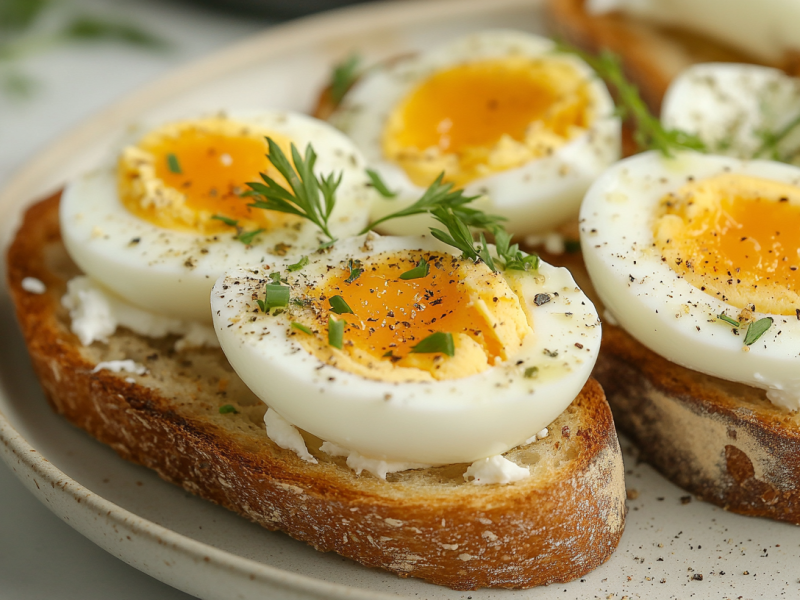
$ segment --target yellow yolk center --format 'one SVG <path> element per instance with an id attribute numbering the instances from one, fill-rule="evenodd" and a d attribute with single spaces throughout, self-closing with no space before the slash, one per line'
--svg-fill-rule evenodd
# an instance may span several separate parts
<path id="1" fill-rule="evenodd" d="M 243 124 L 220 118 L 176 123 L 151 132 L 136 146 L 126 149 L 120 161 L 119 178 L 120 197 L 127 208 L 136 215 L 162 227 L 209 234 L 233 229 L 231 225 L 212 217 L 219 216 L 235 221 L 241 229 L 254 228 L 274 229 L 294 220 L 283 214 L 250 208 L 251 198 L 240 195 L 248 189 L 247 182 L 261 181 L 260 173 L 265 173 L 282 183 L 283 179 L 267 159 L 268 146 L 264 137 L 271 136 L 287 152 L 290 141 L 270 132 L 258 131 Z"/>
<path id="2" fill-rule="evenodd" d="M 319 338 L 327 341 L 328 316 L 346 321 L 342 354 L 346 359 L 336 366 L 377 379 L 442 379 L 466 376 L 482 371 L 517 350 L 530 328 L 517 297 L 501 275 L 492 272 L 484 265 L 476 265 L 447 254 L 428 252 L 406 252 L 401 255 L 395 253 L 383 256 L 373 262 L 353 266 L 364 270 L 357 278 L 348 283 L 352 272 L 349 265 L 331 271 L 322 286 L 308 293 L 314 297 L 314 322 L 309 324 L 322 333 Z M 441 353 L 415 353 L 412 348 L 433 333 L 451 333 L 454 339 L 455 355 L 451 358 Z M 415 268 L 423 257 L 429 262 L 429 273 L 426 277 L 404 280 L 399 276 Z M 331 311 L 330 300 L 331 296 L 341 296 L 355 314 L 336 314 Z"/>
<path id="3" fill-rule="evenodd" d="M 448 180 L 461 185 L 489 173 L 515 167 L 545 155 L 566 142 L 576 131 L 588 128 L 589 94 L 584 78 L 570 65 L 561 61 L 506 58 L 490 59 L 464 64 L 434 74 L 417 86 L 391 113 L 384 132 L 383 146 L 386 157 L 400 164 L 416 184 L 426 186 L 444 169 Z"/>
<path id="4" fill-rule="evenodd" d="M 655 236 L 657 245 L 671 267 L 700 289 L 738 308 L 755 305 L 757 311 L 794 316 L 800 304 L 800 187 L 737 174 L 726 174 L 685 185 L 677 194 L 662 200 L 662 216 L 656 221 Z"/>

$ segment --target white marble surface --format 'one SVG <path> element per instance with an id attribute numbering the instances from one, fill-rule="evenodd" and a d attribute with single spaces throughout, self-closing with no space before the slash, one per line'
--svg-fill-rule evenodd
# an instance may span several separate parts
<path id="1" fill-rule="evenodd" d="M 19 99 L 0 94 L 0 189 L 16 170 L 49 143 L 103 107 L 180 66 L 259 31 L 269 23 L 242 16 L 229 16 L 180 2 L 145 0 L 126 2 L 111 0 L 73 0 L 63 6 L 138 23 L 148 31 L 171 41 L 171 47 L 161 53 L 109 42 L 65 46 L 30 56 L 16 62 L 17 67 L 36 80 L 37 86 L 31 98 Z M 0 461 L 0 600 L 74 599 L 93 600 L 112 598 L 119 600 L 146 598 L 161 599 L 190 598 L 184 594 L 123 563 L 75 531 L 41 504 L 28 492 L 4 463 Z"/>

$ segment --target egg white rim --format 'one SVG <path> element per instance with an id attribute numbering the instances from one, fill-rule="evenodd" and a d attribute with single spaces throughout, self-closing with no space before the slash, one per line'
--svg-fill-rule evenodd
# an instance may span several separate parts
<path id="1" fill-rule="evenodd" d="M 676 364 L 724 379 L 770 390 L 785 391 L 800 397 L 800 374 L 797 369 L 800 322 L 796 317 L 756 312 L 755 318 L 773 317 L 773 326 L 744 352 L 743 334 L 733 335 L 731 326 L 715 318 L 723 312 L 735 318 L 740 310 L 698 289 L 669 267 L 655 248 L 652 228 L 656 206 L 665 195 L 687 183 L 689 176 L 697 180 L 728 172 L 770 179 L 800 186 L 800 168 L 770 161 L 743 161 L 739 159 L 688 152 L 679 153 L 672 159 L 653 151 L 622 160 L 602 175 L 588 191 L 581 210 L 580 222 L 582 249 L 587 268 L 601 301 L 623 328 L 645 346 Z M 684 312 L 684 305 L 690 306 L 690 312 Z M 641 260 L 646 254 L 652 260 Z"/>
<path id="2" fill-rule="evenodd" d="M 243 381 L 272 408 L 291 423 L 319 437 L 372 458 L 430 464 L 469 462 L 509 450 L 550 424 L 574 400 L 589 377 L 599 350 L 601 331 L 595 307 L 577 287 L 568 271 L 542 263 L 539 270 L 544 280 L 538 282 L 532 273 L 526 274 L 524 309 L 533 315 L 534 333 L 525 338 L 524 349 L 503 363 L 471 377 L 434 382 L 390 383 L 367 379 L 326 364 L 306 351 L 288 335 L 289 323 L 283 315 L 269 328 L 269 343 L 257 343 L 265 318 L 260 314 L 243 324 L 241 337 L 232 333 L 229 317 L 253 313 L 252 290 L 262 289 L 266 271 L 259 269 L 239 269 L 218 280 L 211 295 L 215 327 L 224 352 Z M 341 241 L 338 248 L 352 258 L 367 259 L 375 253 L 409 248 L 454 253 L 453 249 L 430 237 L 398 238 L 375 236 L 368 249 L 364 249 L 364 237 Z M 565 362 L 571 372 L 560 378 L 529 379 L 522 376 L 526 367 L 539 366 L 545 371 L 550 365 L 556 370 Z M 536 293 L 550 293 L 551 301 L 537 307 L 533 299 Z M 292 261 L 273 261 L 271 269 L 281 268 Z M 285 354 L 294 354 L 297 360 L 285 361 Z M 423 440 L 424 448 L 409 440 Z"/>
<path id="3" fill-rule="evenodd" d="M 577 213 L 583 194 L 594 179 L 620 156 L 620 121 L 615 115 L 615 105 L 605 85 L 585 62 L 573 55 L 558 52 L 552 39 L 514 30 L 489 30 L 453 40 L 425 53 L 406 58 L 368 72 L 349 91 L 331 121 L 352 137 L 370 164 L 383 178 L 390 190 L 399 192 L 399 197 L 391 199 L 380 198 L 373 206 L 373 219 L 395 210 L 419 197 L 426 189 L 412 183 L 402 168 L 384 158 L 381 141 L 384 125 L 393 109 L 418 82 L 440 70 L 476 59 L 508 56 L 513 51 L 532 58 L 547 55 L 569 63 L 591 83 L 595 117 L 589 129 L 556 150 L 552 155 L 534 160 L 515 168 L 498 172 L 472 182 L 464 187 L 466 194 L 484 196 L 480 209 L 507 217 L 509 231 L 518 234 L 548 231 Z M 426 232 L 431 219 L 420 219 L 388 223 L 384 230 L 401 236 Z M 361 107 L 378 105 L 373 98 L 381 96 L 381 110 L 371 110 L 368 119 Z"/>

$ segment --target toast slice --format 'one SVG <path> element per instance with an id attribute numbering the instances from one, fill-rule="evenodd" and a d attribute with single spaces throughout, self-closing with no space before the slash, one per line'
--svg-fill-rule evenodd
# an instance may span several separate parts
<path id="1" fill-rule="evenodd" d="M 626 519 L 623 465 L 611 415 L 599 384 L 590 379 L 570 407 L 551 425 L 549 437 L 511 450 L 506 457 L 531 469 L 531 477 L 510 485 L 476 485 L 463 479 L 467 465 L 453 465 L 388 474 L 386 482 L 369 475 L 356 476 L 343 461 L 318 451 L 322 441 L 304 433 L 305 442 L 319 464 L 309 464 L 290 451 L 279 448 L 266 436 L 263 418 L 266 407 L 245 388 L 218 349 L 198 349 L 174 353 L 172 339 L 149 339 L 121 329 L 106 343 L 84 347 L 70 331 L 68 315 L 60 303 L 68 279 L 79 273 L 60 243 L 57 196 L 30 207 L 8 254 L 8 283 L 36 373 L 53 408 L 126 459 L 154 469 L 163 478 L 273 530 L 280 530 L 323 551 L 334 551 L 370 566 L 462 590 L 491 586 L 521 588 L 576 579 L 604 562 L 617 546 Z M 149 369 L 144 375 L 93 370 L 98 362 L 131 358 Z M 47 288 L 41 295 L 24 290 L 23 278 L 37 277 Z M 219 413 L 223 405 L 232 405 L 238 412 Z"/>
<path id="2" fill-rule="evenodd" d="M 641 459 L 652 465 L 671 481 L 704 500 L 736 513 L 785 521 L 800 525 L 800 412 L 792 413 L 774 405 L 767 399 L 765 390 L 716 378 L 676 365 L 646 348 L 621 328 L 610 324 L 592 286 L 580 253 L 556 255 L 541 253 L 543 260 L 570 269 L 576 282 L 595 304 L 604 322 L 601 350 L 593 375 L 602 385 L 620 431 L 629 436 L 639 449 Z"/>

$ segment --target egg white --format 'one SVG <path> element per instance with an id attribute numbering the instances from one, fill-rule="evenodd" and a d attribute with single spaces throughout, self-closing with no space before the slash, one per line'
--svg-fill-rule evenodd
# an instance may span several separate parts
<path id="1" fill-rule="evenodd" d="M 205 235 L 162 228 L 133 215 L 121 203 L 117 190 L 116 164 L 109 164 L 82 176 L 68 185 L 62 196 L 60 210 L 61 231 L 68 253 L 84 272 L 136 306 L 170 317 L 210 322 L 209 294 L 214 282 L 226 269 L 239 264 L 256 264 L 273 254 L 273 248 L 279 243 L 291 244 L 293 253 L 315 250 L 322 240 L 318 227 L 305 220 L 296 231 L 283 228 L 258 234 L 251 247 L 235 239 L 235 230 L 212 235 Z M 287 136 L 303 152 L 307 143 L 312 143 L 318 155 L 315 171 L 319 174 L 342 171 L 343 177 L 337 195 L 337 203 L 330 219 L 330 228 L 335 237 L 357 234 L 367 223 L 367 210 L 376 193 L 370 186 L 365 171 L 365 161 L 349 139 L 326 123 L 303 115 L 280 111 L 235 111 L 228 116 L 233 120 L 254 125 Z"/>
<path id="2" fill-rule="evenodd" d="M 800 115 L 800 79 L 788 76 L 780 70 L 755 65 L 728 63 L 705 63 L 691 66 L 673 80 L 664 97 L 661 115 L 663 125 L 698 135 L 711 152 L 744 159 L 754 158 L 764 142 L 761 132 L 777 132 Z M 796 128 L 777 146 L 783 155 L 800 149 L 800 128 Z M 756 158 L 771 158 L 767 152 Z M 793 161 L 800 165 L 800 154 Z"/>
<path id="3" fill-rule="evenodd" d="M 577 214 L 583 194 L 594 179 L 620 156 L 620 124 L 614 113 L 614 104 L 605 86 L 592 69 L 577 57 L 556 52 L 552 40 L 513 30 L 490 30 L 460 38 L 426 53 L 373 69 L 364 74 L 345 97 L 341 106 L 331 118 L 332 122 L 350 136 L 363 153 L 372 168 L 380 174 L 390 190 L 399 193 L 395 199 L 380 198 L 373 206 L 372 219 L 377 218 L 406 206 L 420 197 L 425 190 L 412 182 L 401 167 L 385 159 L 381 142 L 385 124 L 392 111 L 417 84 L 439 71 L 472 61 L 510 56 L 540 57 L 550 56 L 570 64 L 590 82 L 595 118 L 590 128 L 548 156 L 531 161 L 517 168 L 507 170 L 473 181 L 465 187 L 467 195 L 484 196 L 474 205 L 482 210 L 508 218 L 506 228 L 515 235 L 548 231 Z M 425 215 L 385 223 L 381 231 L 399 235 L 425 234 L 434 221 Z"/>
<path id="4" fill-rule="evenodd" d="M 551 423 L 577 396 L 590 374 L 597 356 L 601 334 L 598 317 L 592 304 L 577 287 L 568 271 L 542 263 L 538 272 L 522 273 L 523 308 L 534 331 L 525 337 L 522 348 L 509 359 L 478 374 L 463 378 L 430 382 L 392 383 L 357 376 L 320 361 L 295 341 L 286 312 L 276 316 L 259 313 L 254 299 L 262 295 L 268 273 L 279 270 L 290 285 L 301 287 L 324 276 L 328 264 L 340 264 L 350 258 L 364 260 L 377 253 L 413 249 L 455 253 L 454 249 L 426 236 L 410 238 L 382 237 L 371 234 L 337 242 L 329 258 L 315 254 L 310 264 L 294 274 L 284 268 L 294 261 L 285 257 L 258 268 L 233 270 L 218 280 L 211 295 L 214 324 L 221 346 L 233 368 L 253 392 L 288 422 L 334 444 L 375 459 L 436 465 L 471 461 L 508 451 Z M 550 301 L 537 307 L 533 298 L 542 292 L 550 295 Z M 523 377 L 526 367 L 539 366 L 538 378 Z"/>
<path id="5" fill-rule="evenodd" d="M 697 180 L 729 172 L 800 185 L 800 168 L 768 161 L 742 161 L 737 159 L 685 152 L 670 160 L 655 152 L 648 152 L 619 162 L 602 175 L 588 191 L 580 215 L 581 242 L 585 263 L 601 301 L 623 328 L 645 346 L 674 363 L 714 376 L 768 390 L 767 397 L 776 404 L 796 409 L 800 406 L 800 372 L 797 365 L 800 352 L 800 322 L 796 317 L 755 313 L 755 319 L 770 316 L 775 320 L 772 327 L 744 352 L 743 335 L 734 335 L 731 326 L 715 318 L 723 312 L 735 317 L 740 310 L 700 290 L 670 268 L 654 245 L 653 227 L 656 207 L 664 196 L 677 190 L 691 178 Z"/>

